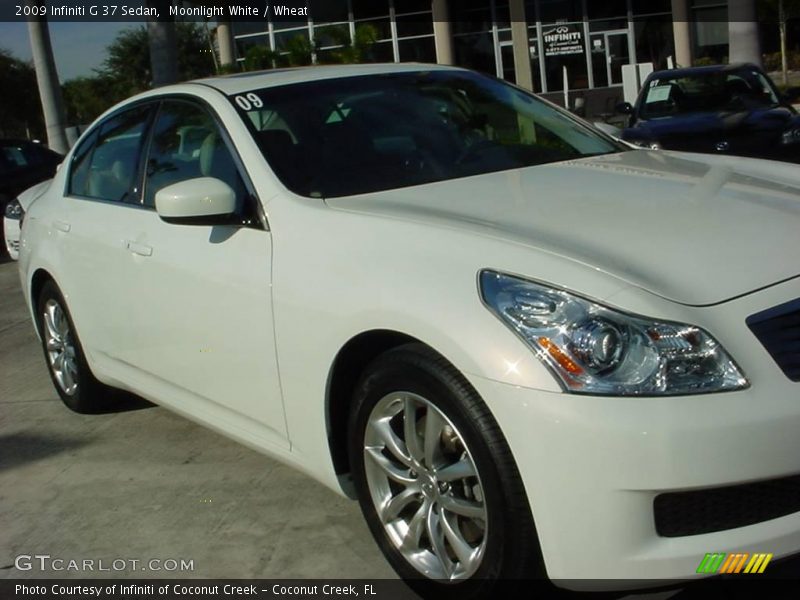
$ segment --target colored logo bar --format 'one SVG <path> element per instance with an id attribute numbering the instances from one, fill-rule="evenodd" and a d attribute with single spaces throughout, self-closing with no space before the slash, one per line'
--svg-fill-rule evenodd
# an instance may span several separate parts
<path id="1" fill-rule="evenodd" d="M 721 574 L 737 574 L 741 573 L 750 574 L 763 573 L 773 556 L 773 553 L 756 553 L 752 554 L 746 553 L 707 553 L 696 570 L 697 573 L 708 574 L 720 573 Z"/>

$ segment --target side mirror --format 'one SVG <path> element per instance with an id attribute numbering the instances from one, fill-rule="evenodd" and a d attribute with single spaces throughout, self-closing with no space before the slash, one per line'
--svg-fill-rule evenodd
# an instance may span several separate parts
<path id="1" fill-rule="evenodd" d="M 628 115 L 632 115 L 634 112 L 634 108 L 631 103 L 627 102 L 620 102 L 615 107 L 615 111 L 617 114 Z"/>
<path id="2" fill-rule="evenodd" d="M 231 187 L 219 179 L 208 177 L 201 177 L 183 181 L 164 187 L 155 194 L 155 202 L 156 210 L 161 219 L 168 223 L 192 225 L 206 225 L 225 224 L 229 223 L 236 210 L 236 202 L 235 193 Z"/>

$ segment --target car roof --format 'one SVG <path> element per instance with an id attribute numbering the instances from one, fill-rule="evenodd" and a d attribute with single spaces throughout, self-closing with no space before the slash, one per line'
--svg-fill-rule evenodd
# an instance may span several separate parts
<path id="1" fill-rule="evenodd" d="M 649 79 L 664 78 L 678 78 L 706 74 L 722 72 L 731 72 L 743 69 L 755 69 L 761 71 L 761 69 L 752 63 L 736 63 L 728 65 L 713 65 L 693 67 L 656 71 L 650 74 Z"/>
<path id="2" fill-rule="evenodd" d="M 233 95 L 257 89 L 328 79 L 369 75 L 425 71 L 464 70 L 456 67 L 432 64 L 414 63 L 384 63 L 379 64 L 364 64 L 342 65 L 314 66 L 278 69 L 241 73 L 192 81 L 187 83 L 204 85 L 214 88 L 227 95 Z M 161 88 L 162 92 L 167 89 Z"/>

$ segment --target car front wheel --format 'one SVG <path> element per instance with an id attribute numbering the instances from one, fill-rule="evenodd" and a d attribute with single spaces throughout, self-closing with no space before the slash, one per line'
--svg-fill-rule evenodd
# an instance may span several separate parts
<path id="1" fill-rule="evenodd" d="M 446 360 L 421 344 L 410 344 L 390 351 L 377 359 L 367 370 L 356 389 L 350 427 L 350 459 L 361 508 L 372 533 L 391 565 L 414 589 L 425 596 L 469 598 L 491 593 L 499 583 L 507 593 L 510 581 L 539 580 L 543 586 L 544 572 L 528 501 L 509 447 L 486 405 L 471 386 Z"/>

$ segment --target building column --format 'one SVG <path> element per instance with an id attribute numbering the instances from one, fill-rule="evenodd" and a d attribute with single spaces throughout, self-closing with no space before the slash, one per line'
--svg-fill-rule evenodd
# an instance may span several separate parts
<path id="1" fill-rule="evenodd" d="M 688 0 L 671 0 L 672 10 L 673 32 L 675 53 L 674 60 L 675 66 L 688 67 L 692 65 L 693 59 Z"/>
<path id="2" fill-rule="evenodd" d="M 432 0 L 432 12 L 434 37 L 437 61 L 439 64 L 452 65 L 454 64 L 453 42 L 447 0 Z"/>
<path id="3" fill-rule="evenodd" d="M 533 80 L 531 68 L 530 46 L 527 21 L 524 0 L 510 0 L 510 11 L 512 43 L 514 58 L 516 83 L 521 87 L 533 91 Z"/>
<path id="4" fill-rule="evenodd" d="M 729 63 L 747 62 L 762 66 L 762 61 L 759 30 L 756 12 L 755 0 L 729 0 L 728 5 L 729 40 Z"/>
<path id="5" fill-rule="evenodd" d="M 235 45 L 233 31 L 231 24 L 230 17 L 226 15 L 217 18 L 217 27 L 216 31 L 220 62 L 220 66 L 233 65 L 235 62 Z"/>

